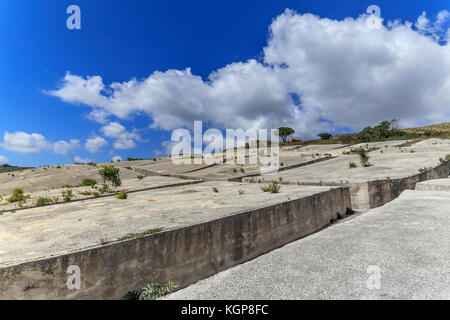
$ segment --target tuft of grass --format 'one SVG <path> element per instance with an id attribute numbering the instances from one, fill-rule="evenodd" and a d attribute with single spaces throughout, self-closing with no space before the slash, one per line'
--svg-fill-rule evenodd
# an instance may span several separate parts
<path id="1" fill-rule="evenodd" d="M 215 187 L 212 188 L 214 193 L 218 193 L 220 191 Z"/>
<path id="2" fill-rule="evenodd" d="M 274 182 L 272 182 L 272 183 L 268 185 L 261 188 L 262 191 L 265 192 L 275 193 L 279 193 L 281 187 L 278 183 Z"/>
<path id="3" fill-rule="evenodd" d="M 432 169 L 432 168 L 423 167 L 423 168 L 418 169 L 418 171 L 422 173 L 428 171 Z"/>
<path id="4" fill-rule="evenodd" d="M 139 238 L 146 237 L 144 236 L 155 234 L 163 230 L 163 228 L 159 228 L 155 229 L 150 229 L 140 233 L 131 233 L 117 239 L 119 240 L 116 241 L 124 241 Z"/>
<path id="5" fill-rule="evenodd" d="M 89 186 L 93 188 L 94 188 L 96 184 L 97 186 L 97 181 L 95 179 L 87 178 L 83 180 L 81 185 L 84 186 Z"/>
<path id="6" fill-rule="evenodd" d="M 47 205 L 53 202 L 50 198 L 46 197 L 41 197 L 36 200 L 36 206 L 40 206 Z"/>
<path id="7" fill-rule="evenodd" d="M 117 199 L 119 199 L 123 200 L 128 198 L 128 195 L 126 191 L 122 190 L 118 192 L 116 196 Z"/>
<path id="8" fill-rule="evenodd" d="M 142 175 L 138 175 L 137 178 L 138 180 L 142 180 L 144 177 Z"/>
<path id="9" fill-rule="evenodd" d="M 356 168 L 357 167 L 356 163 L 352 161 L 353 162 L 349 162 L 349 168 Z"/>
<path id="10" fill-rule="evenodd" d="M 23 189 L 17 188 L 13 190 L 11 197 L 7 198 L 6 200 L 11 203 L 14 202 L 21 202 L 25 201 L 25 197 Z"/>

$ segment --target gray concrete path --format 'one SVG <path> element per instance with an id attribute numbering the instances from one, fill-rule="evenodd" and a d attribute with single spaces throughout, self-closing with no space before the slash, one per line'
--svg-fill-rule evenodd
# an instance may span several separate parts
<path id="1" fill-rule="evenodd" d="M 353 217 L 308 237 L 292 243 L 249 262 L 227 270 L 168 296 L 167 299 L 450 299 L 450 194 L 446 192 L 420 191 L 405 191 L 399 198 L 384 206 Z"/>

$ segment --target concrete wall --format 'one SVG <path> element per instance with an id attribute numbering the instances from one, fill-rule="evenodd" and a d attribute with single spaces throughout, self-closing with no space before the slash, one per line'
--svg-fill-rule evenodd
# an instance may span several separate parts
<path id="1" fill-rule="evenodd" d="M 450 160 L 432 169 L 427 171 L 410 177 L 397 179 L 376 181 L 372 181 L 368 183 L 368 188 L 370 203 L 370 208 L 375 208 L 384 205 L 384 204 L 393 200 L 399 196 L 404 190 L 415 190 L 415 185 L 419 182 L 429 180 L 445 178 L 450 175 Z"/>
<path id="2" fill-rule="evenodd" d="M 259 209 L 242 212 L 216 220 L 188 227 L 172 230 L 149 236 L 65 255 L 4 268 L 0 268 L 0 299 L 120 299 L 127 291 L 141 288 L 150 281 L 163 282 L 170 280 L 177 281 L 183 287 L 221 271 L 254 258 L 314 232 L 328 225 L 331 219 L 336 219 L 338 214 L 344 214 L 350 206 L 349 188 L 337 188 L 319 194 Z M 69 275 L 65 273 L 71 264 L 81 267 L 81 290 L 68 290 L 66 284 Z"/>

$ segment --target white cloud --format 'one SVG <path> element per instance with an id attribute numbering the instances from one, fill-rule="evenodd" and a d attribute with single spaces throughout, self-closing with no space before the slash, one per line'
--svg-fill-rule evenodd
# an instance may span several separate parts
<path id="1" fill-rule="evenodd" d="M 91 162 L 91 160 L 89 159 L 82 158 L 78 156 L 76 156 L 73 158 L 73 162 L 76 163 L 83 163 L 85 164 Z"/>
<path id="2" fill-rule="evenodd" d="M 0 156 L 0 165 L 6 164 L 10 164 L 8 163 L 10 162 L 8 158 L 4 156 Z"/>
<path id="3" fill-rule="evenodd" d="M 122 161 L 122 158 L 120 156 L 116 155 L 117 156 L 113 156 L 112 159 L 113 162 Z"/>
<path id="4" fill-rule="evenodd" d="M 39 153 L 43 151 L 51 151 L 56 154 L 62 155 L 66 155 L 71 152 L 80 146 L 79 140 L 73 139 L 68 142 L 62 140 L 58 142 L 54 143 L 48 142 L 44 136 L 40 134 L 34 133 L 31 134 L 24 132 L 19 131 L 14 133 L 4 132 L 4 141 L 0 145 L 7 150 L 23 153 Z"/>
<path id="5" fill-rule="evenodd" d="M 287 9 L 271 23 L 269 39 L 260 63 L 254 60 L 230 64 L 213 72 L 206 81 L 192 73 L 190 69 L 155 72 L 142 81 L 134 79 L 123 83 L 113 83 L 107 87 L 100 76 L 85 78 L 67 73 L 60 88 L 47 92 L 67 102 L 84 104 L 92 107 L 91 118 L 103 123 L 112 115 L 124 120 L 136 114 L 146 113 L 153 119 L 152 127 L 170 130 L 184 126 L 191 127 L 194 120 L 208 121 L 222 127 L 237 128 L 275 128 L 279 126 L 291 126 L 297 130 L 297 136 L 312 137 L 317 133 L 343 127 L 357 130 L 387 119 L 398 118 L 404 126 L 450 121 L 450 46 L 443 37 L 449 13 L 443 10 L 432 23 L 423 13 L 413 28 L 410 22 L 402 23 L 398 20 L 386 23 L 380 30 L 368 28 L 365 14 L 356 19 L 333 20 L 309 14 L 299 14 Z M 134 143 L 134 139 L 129 138 L 115 143 L 115 148 L 130 148 Z M 116 125 L 111 128 L 111 134 L 122 125 Z"/>
<path id="6" fill-rule="evenodd" d="M 111 122 L 103 127 L 99 130 L 107 137 L 116 139 L 113 145 L 115 149 L 123 150 L 128 149 L 135 148 L 136 146 L 135 140 L 141 140 L 140 136 L 134 132 L 128 132 L 124 126 L 117 122 Z"/>
<path id="7" fill-rule="evenodd" d="M 66 155 L 72 152 L 76 149 L 80 147 L 80 141 L 75 139 L 73 139 L 69 141 L 71 142 L 61 141 L 57 142 L 53 144 L 53 152 L 56 154 Z"/>
<path id="8" fill-rule="evenodd" d="M 17 132 L 13 133 L 5 132 L 4 135 L 4 140 L 1 146 L 7 150 L 23 153 L 38 153 L 43 150 L 51 148 L 51 146 L 46 140 L 44 136 L 36 133 L 30 134 L 23 132 Z"/>
<path id="9" fill-rule="evenodd" d="M 92 153 L 97 153 L 101 151 L 103 150 L 101 149 L 105 147 L 109 144 L 108 143 L 104 138 L 97 136 L 96 137 L 90 138 L 86 140 L 85 145 L 85 149 Z"/>

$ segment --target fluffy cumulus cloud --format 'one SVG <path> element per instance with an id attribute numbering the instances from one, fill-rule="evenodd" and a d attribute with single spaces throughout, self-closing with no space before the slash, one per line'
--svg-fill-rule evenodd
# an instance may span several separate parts
<path id="1" fill-rule="evenodd" d="M 25 132 L 19 132 L 21 131 L 13 133 L 5 132 L 3 141 L 0 146 L 7 150 L 23 153 L 39 153 L 42 151 L 51 151 L 56 154 L 62 155 L 66 155 L 74 150 L 80 146 L 79 141 L 74 139 L 67 142 L 62 140 L 58 142 L 54 143 L 48 142 L 44 136 L 40 134 L 34 133 L 30 134 Z"/>
<path id="2" fill-rule="evenodd" d="M 8 163 L 10 162 L 8 158 L 4 156 L 0 156 L 0 165 L 6 164 L 10 164 Z"/>
<path id="3" fill-rule="evenodd" d="M 357 130 L 385 119 L 399 118 L 404 126 L 450 121 L 450 53 L 448 25 L 450 13 L 443 11 L 432 21 L 423 13 L 415 23 L 395 21 L 385 22 L 381 29 L 368 28 L 367 15 L 341 20 L 333 20 L 309 14 L 300 14 L 287 9 L 271 23 L 268 43 L 264 49 L 261 61 L 252 60 L 234 63 L 212 72 L 206 80 L 193 74 L 190 69 L 155 72 L 142 81 L 134 79 L 127 82 L 105 85 L 100 76 L 86 77 L 66 74 L 59 88 L 46 92 L 67 102 L 91 106 L 91 118 L 106 125 L 102 130 L 105 135 L 116 139 L 114 147 L 125 149 L 134 145 L 135 138 L 118 123 L 108 123 L 111 116 L 126 119 L 145 112 L 152 120 L 151 127 L 169 130 L 184 126 L 191 127 L 194 120 L 201 120 L 213 123 L 220 127 L 237 128 L 275 128 L 281 126 L 291 126 L 297 130 L 297 137 L 311 137 L 318 132 L 345 127 Z"/>
<path id="4" fill-rule="evenodd" d="M 66 155 L 74 151 L 75 149 L 80 148 L 80 141 L 76 139 L 73 139 L 69 141 L 71 142 L 61 141 L 57 142 L 53 144 L 53 151 L 55 154 Z"/>
<path id="5" fill-rule="evenodd" d="M 116 149 L 122 150 L 134 148 L 137 146 L 135 140 L 140 141 L 141 137 L 136 133 L 127 131 L 124 126 L 117 122 L 111 122 L 103 127 L 99 130 L 107 137 L 115 139 L 113 146 Z"/>
<path id="6" fill-rule="evenodd" d="M 85 145 L 85 149 L 90 152 L 93 153 L 97 153 L 101 152 L 104 147 L 108 146 L 108 142 L 103 138 L 99 136 L 95 136 L 86 140 Z"/>

